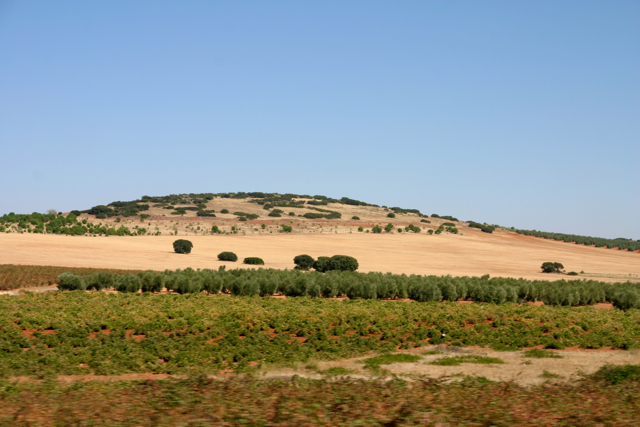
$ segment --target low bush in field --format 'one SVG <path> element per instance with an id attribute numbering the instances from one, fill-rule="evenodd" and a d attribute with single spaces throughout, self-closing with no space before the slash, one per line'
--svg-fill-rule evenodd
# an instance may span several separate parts
<path id="1" fill-rule="evenodd" d="M 174 253 L 175 252 L 181 254 L 188 254 L 192 251 L 193 245 L 191 241 L 183 239 L 179 239 L 173 242 Z"/>
<path id="2" fill-rule="evenodd" d="M 293 230 L 292 226 L 284 225 L 282 225 L 282 232 L 289 233 L 293 231 Z"/>
<path id="3" fill-rule="evenodd" d="M 248 257 L 243 260 L 244 265 L 245 264 L 254 265 L 264 265 L 264 261 L 261 258 L 257 257 Z"/>
<path id="4" fill-rule="evenodd" d="M 226 209 L 223 209 L 219 212 L 223 214 L 227 214 L 230 212 Z"/>
<path id="5" fill-rule="evenodd" d="M 357 228 L 358 232 L 363 232 L 364 230 L 365 229 L 361 226 Z"/>
<path id="6" fill-rule="evenodd" d="M 115 282 L 115 289 L 119 292 L 125 292 L 135 293 L 139 291 L 142 287 L 142 283 L 139 276 L 130 274 L 129 274 L 119 276 Z"/>
<path id="7" fill-rule="evenodd" d="M 66 272 L 59 275 L 58 280 L 58 289 L 65 291 L 78 290 L 83 290 L 87 288 L 82 278 Z"/>
<path id="8" fill-rule="evenodd" d="M 212 228 L 212 232 L 217 234 L 221 234 L 222 232 L 219 228 L 218 226 L 214 225 Z"/>
<path id="9" fill-rule="evenodd" d="M 267 215 L 270 217 L 282 217 L 281 212 L 276 212 L 276 210 L 272 211 Z"/>
<path id="10" fill-rule="evenodd" d="M 361 219 L 357 216 L 352 216 L 352 220 L 359 220 Z"/>
<path id="11" fill-rule="evenodd" d="M 630 365 L 614 366 L 608 365 L 599 369 L 594 376 L 603 378 L 606 381 L 612 384 L 617 384 L 624 381 L 640 381 L 640 365 Z"/>
<path id="12" fill-rule="evenodd" d="M 420 222 L 425 223 L 431 223 L 431 221 L 425 219 L 421 219 Z"/>
<path id="13" fill-rule="evenodd" d="M 383 231 L 381 227 L 378 225 L 377 225 L 373 227 L 371 231 L 373 233 L 381 233 Z"/>
<path id="14" fill-rule="evenodd" d="M 387 215 L 388 218 L 394 218 L 396 217 L 395 213 L 391 212 L 390 211 Z"/>
<path id="15" fill-rule="evenodd" d="M 395 226 L 391 223 L 388 223 L 384 230 L 388 233 L 392 231 L 394 227 Z"/>
<path id="16" fill-rule="evenodd" d="M 236 254 L 232 252 L 220 252 L 222 253 L 218 254 L 218 259 L 219 261 L 223 261 L 236 262 L 238 258 Z"/>

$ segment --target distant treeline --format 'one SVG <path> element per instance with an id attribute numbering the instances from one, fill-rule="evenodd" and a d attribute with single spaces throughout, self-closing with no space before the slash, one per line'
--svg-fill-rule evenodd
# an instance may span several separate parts
<path id="1" fill-rule="evenodd" d="M 425 276 L 331 271 L 324 273 L 267 269 L 251 270 L 195 270 L 188 268 L 184 270 L 157 272 L 150 271 L 124 275 L 102 272 L 83 277 L 68 273 L 60 274 L 59 285 L 61 290 L 114 289 L 124 292 L 159 292 L 164 288 L 181 294 L 206 292 L 212 294 L 222 292 L 244 296 L 266 296 L 278 293 L 288 296 L 331 297 L 347 297 L 351 299 L 409 299 L 421 302 L 466 300 L 499 304 L 508 302 L 519 303 L 542 301 L 547 305 L 575 306 L 609 302 L 619 309 L 640 308 L 640 283 L 627 283 L 611 284 L 592 280 L 558 281 L 532 281 L 523 279 L 478 277 Z"/>
<path id="2" fill-rule="evenodd" d="M 629 239 L 623 238 L 610 239 L 577 235 L 558 233 L 544 232 L 533 230 L 526 230 L 516 229 L 515 232 L 523 235 L 539 237 L 572 243 L 581 244 L 589 246 L 594 245 L 597 247 L 616 248 L 623 250 L 631 251 L 640 250 L 640 241 L 634 241 Z"/>

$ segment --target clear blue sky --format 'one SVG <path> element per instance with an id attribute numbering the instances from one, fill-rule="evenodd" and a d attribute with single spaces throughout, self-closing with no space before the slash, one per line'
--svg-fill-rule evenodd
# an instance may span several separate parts
<path id="1" fill-rule="evenodd" d="M 82 209 L 113 201 L 175 193 L 245 191 L 289 192 L 355 198 L 369 202 L 514 227 L 606 237 L 640 238 L 640 1 L 316 1 L 174 1 L 0 1 L 0 213 Z"/>

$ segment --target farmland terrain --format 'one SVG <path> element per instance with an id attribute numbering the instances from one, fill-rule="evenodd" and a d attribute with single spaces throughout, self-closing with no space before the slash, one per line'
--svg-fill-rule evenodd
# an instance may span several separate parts
<path id="1" fill-rule="evenodd" d="M 485 275 L 556 280 L 540 272 L 540 265 L 547 261 L 559 262 L 582 277 L 612 282 L 640 279 L 640 254 L 636 253 L 634 241 L 612 241 L 609 245 L 629 245 L 626 251 L 524 235 L 499 226 L 459 220 L 449 215 L 425 215 L 414 209 L 390 208 L 372 205 L 350 199 L 330 199 L 319 196 L 279 195 L 256 193 L 236 193 L 219 195 L 185 195 L 154 198 L 144 197 L 138 201 L 113 203 L 62 215 L 69 223 L 60 225 L 58 217 L 46 224 L 32 218 L 31 222 L 7 215 L 3 216 L 5 233 L 0 233 L 0 248 L 3 264 L 43 265 L 143 270 L 147 269 L 216 268 L 222 265 L 215 256 L 222 251 L 233 251 L 241 257 L 256 256 L 265 260 L 266 268 L 293 268 L 292 258 L 304 252 L 314 257 L 342 253 L 358 258 L 361 271 L 467 276 Z M 172 254 L 171 243 L 176 237 L 191 239 L 195 248 L 188 257 Z"/>
<path id="2" fill-rule="evenodd" d="M 256 193 L 152 196 L 60 214 L 5 215 L 0 218 L 0 290 L 40 286 L 53 291 L 40 293 L 7 291 L 0 295 L 0 425 L 61 425 L 91 423 L 95 425 L 445 425 L 634 425 L 638 411 L 640 370 L 640 292 L 640 258 L 638 242 L 630 239 L 603 239 L 523 230 L 394 207 L 377 206 L 350 199 Z M 357 258 L 360 272 L 295 272 L 293 258 L 301 254 L 317 257 L 343 254 Z M 541 273 L 542 262 L 560 262 L 571 275 Z M 186 238 L 194 244 L 189 255 L 174 253 L 172 242 Z M 216 256 L 225 250 L 238 254 L 239 262 L 222 262 Z M 251 267 L 240 262 L 247 257 L 260 257 L 265 265 Z M 68 283 L 63 285 L 57 275 L 67 272 Z M 158 289 L 144 288 L 158 279 Z"/>

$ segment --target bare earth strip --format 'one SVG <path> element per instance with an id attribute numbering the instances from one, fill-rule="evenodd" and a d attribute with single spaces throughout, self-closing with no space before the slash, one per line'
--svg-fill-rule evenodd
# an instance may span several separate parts
<path id="1" fill-rule="evenodd" d="M 293 267 L 293 257 L 300 254 L 308 254 L 314 257 L 341 254 L 353 256 L 359 260 L 361 272 L 377 271 L 382 272 L 463 276 L 481 276 L 487 274 L 494 276 L 549 280 L 572 277 L 542 274 L 539 267 L 544 261 L 562 262 L 568 271 L 586 271 L 584 277 L 611 282 L 640 279 L 640 254 L 566 243 L 508 233 L 491 234 L 467 233 L 463 235 L 389 234 L 308 234 L 176 236 L 99 237 L 4 233 L 0 235 L 0 264 L 9 264 L 156 270 L 187 268 L 246 267 L 239 262 L 235 264 L 217 262 L 217 254 L 222 251 L 234 251 L 241 259 L 251 256 L 262 257 L 266 263 L 265 268 L 289 269 Z M 172 242 L 178 238 L 187 238 L 193 242 L 194 248 L 190 255 L 173 254 Z"/>

